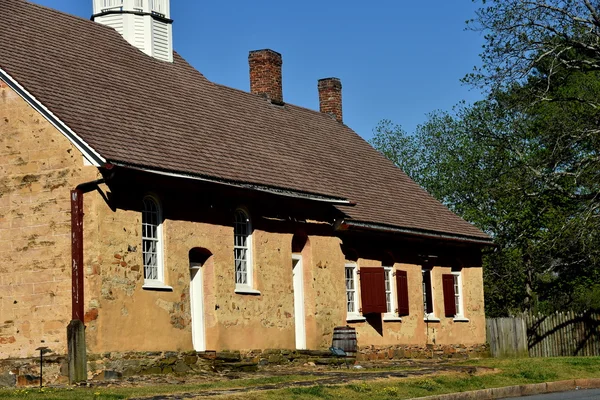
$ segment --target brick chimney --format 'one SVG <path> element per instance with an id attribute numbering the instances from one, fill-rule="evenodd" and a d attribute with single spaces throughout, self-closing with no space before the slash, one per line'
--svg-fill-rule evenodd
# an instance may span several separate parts
<path id="1" fill-rule="evenodd" d="M 342 85 L 340 79 L 331 77 L 333 78 L 319 79 L 318 84 L 320 111 L 331 115 L 339 122 L 343 122 L 342 115 Z"/>
<path id="2" fill-rule="evenodd" d="M 250 89 L 251 93 L 260 95 L 265 97 L 275 104 L 283 104 L 282 83 L 282 58 L 281 54 L 269 49 L 250 51 L 248 59 L 250 71 Z"/>

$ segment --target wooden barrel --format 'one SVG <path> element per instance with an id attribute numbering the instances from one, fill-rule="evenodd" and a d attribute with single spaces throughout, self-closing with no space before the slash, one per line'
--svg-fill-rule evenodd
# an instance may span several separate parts
<path id="1" fill-rule="evenodd" d="M 335 327 L 334 330 L 332 343 L 332 347 L 339 348 L 345 351 L 349 357 L 356 357 L 357 347 L 357 337 L 355 328 L 347 326 L 343 327 Z"/>

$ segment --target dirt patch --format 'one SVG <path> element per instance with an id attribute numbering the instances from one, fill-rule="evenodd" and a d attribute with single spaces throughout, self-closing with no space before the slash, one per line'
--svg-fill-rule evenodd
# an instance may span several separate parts
<path id="1" fill-rule="evenodd" d="M 271 366 L 263 368 L 255 373 L 230 373 L 216 374 L 204 373 L 200 375 L 178 376 L 130 377 L 125 380 L 116 382 L 96 382 L 91 385 L 97 387 L 118 386 L 122 387 L 172 384 L 176 385 L 215 382 L 226 380 L 231 381 L 243 379 L 252 379 L 294 375 L 307 377 L 307 381 L 285 382 L 248 387 L 200 390 L 191 392 L 143 397 L 138 397 L 133 400 L 160 400 L 191 399 L 201 397 L 208 397 L 239 394 L 255 391 L 266 391 L 297 387 L 308 387 L 318 385 L 330 386 L 365 381 L 395 380 L 413 377 L 453 374 L 460 374 L 479 375 L 500 372 L 492 368 L 469 366 L 460 366 L 442 362 L 423 362 L 407 360 L 395 362 L 371 364 L 367 363 L 361 364 L 361 370 L 352 366 L 348 370 L 344 366 L 337 368 L 328 367 L 292 366 Z"/>

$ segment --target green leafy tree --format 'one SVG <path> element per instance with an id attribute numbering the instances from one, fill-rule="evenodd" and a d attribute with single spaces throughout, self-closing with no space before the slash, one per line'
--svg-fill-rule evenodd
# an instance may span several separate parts
<path id="1" fill-rule="evenodd" d="M 411 136 L 387 120 L 376 128 L 372 144 L 397 164 L 426 189 L 457 213 L 493 236 L 498 247 L 490 251 L 484 259 L 484 281 L 486 292 L 486 310 L 489 316 L 505 315 L 528 309 L 545 312 L 568 309 L 600 308 L 600 6 L 595 0 L 480 0 L 481 6 L 475 19 L 468 22 L 471 28 L 485 33 L 485 44 L 481 55 L 482 67 L 465 77 L 464 82 L 486 89 L 488 98 L 473 105 L 460 104 L 453 112 L 434 112 Z"/>
<path id="2" fill-rule="evenodd" d="M 580 309 L 598 306 L 599 239 L 597 199 L 593 194 L 598 193 L 597 169 L 582 166 L 594 151 L 593 143 L 585 144 L 572 135 L 577 123 L 583 126 L 596 116 L 595 108 L 575 102 L 536 102 L 533 93 L 541 79 L 533 77 L 523 84 L 513 84 L 510 89 L 497 90 L 487 99 L 470 106 L 461 104 L 452 112 L 434 112 L 411 136 L 387 120 L 376 128 L 372 144 L 403 169 L 415 180 L 454 211 L 493 236 L 498 247 L 486 254 L 484 262 L 484 279 L 486 294 L 486 310 L 489 316 L 507 315 L 528 309 L 545 312 L 568 308 Z M 556 90 L 586 96 L 600 90 L 600 81 L 588 73 L 571 73 Z"/>

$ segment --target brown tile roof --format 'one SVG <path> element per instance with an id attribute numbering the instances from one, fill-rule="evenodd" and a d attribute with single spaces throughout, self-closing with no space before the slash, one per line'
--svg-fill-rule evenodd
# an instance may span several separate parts
<path id="1" fill-rule="evenodd" d="M 422 231 L 428 231 L 487 239 L 487 235 L 458 217 L 429 195 L 404 173 L 376 151 L 352 130 L 325 114 L 288 104 L 283 107 L 275 106 L 255 95 L 212 83 L 176 53 L 172 64 L 153 59 L 130 45 L 115 30 L 90 21 L 20 0 L 0 0 L 0 67 L 11 76 L 107 160 L 196 175 L 345 198 L 357 203 L 354 207 L 338 206 L 350 219 Z"/>

